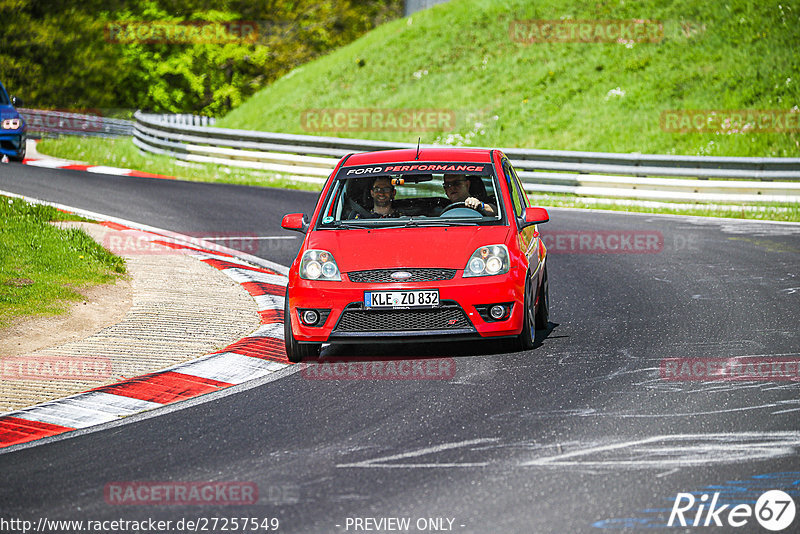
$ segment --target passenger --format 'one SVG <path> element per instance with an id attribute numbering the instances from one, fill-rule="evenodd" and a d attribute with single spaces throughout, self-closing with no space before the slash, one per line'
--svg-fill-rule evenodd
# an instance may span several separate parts
<path id="1" fill-rule="evenodd" d="M 395 187 L 393 186 L 389 177 L 378 177 L 373 182 L 369 190 L 369 194 L 373 201 L 373 206 L 369 213 L 372 217 L 376 218 L 399 217 L 400 213 L 394 208 L 393 203 L 396 193 Z M 357 215 L 356 218 L 363 218 Z"/>

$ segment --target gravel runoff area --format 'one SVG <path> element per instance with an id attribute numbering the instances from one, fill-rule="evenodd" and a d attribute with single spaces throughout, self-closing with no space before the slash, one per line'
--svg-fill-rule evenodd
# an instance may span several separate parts
<path id="1" fill-rule="evenodd" d="M 152 243 L 146 250 L 113 251 L 126 259 L 130 289 L 125 297 L 114 297 L 128 310 L 120 320 L 109 324 L 108 313 L 99 305 L 94 330 L 83 322 L 78 329 L 80 336 L 62 330 L 71 328 L 63 317 L 34 319 L 37 333 L 31 333 L 31 328 L 16 329 L 17 335 L 42 337 L 41 348 L 16 354 L 10 347 L 26 345 L 7 337 L 0 353 L 0 413 L 60 398 L 152 372 L 214 352 L 240 339 L 259 327 L 260 320 L 255 301 L 243 288 L 217 269 L 182 252 Z M 115 230 L 93 223 L 60 223 L 83 228 L 98 242 L 104 243 Z M 60 336 L 61 342 L 46 343 L 51 334 Z"/>

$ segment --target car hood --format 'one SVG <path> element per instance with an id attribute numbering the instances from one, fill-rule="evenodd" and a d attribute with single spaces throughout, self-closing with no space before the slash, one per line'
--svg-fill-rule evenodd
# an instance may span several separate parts
<path id="1" fill-rule="evenodd" d="M 505 243 L 511 229 L 506 226 L 470 226 L 466 227 L 440 227 L 363 230 L 359 229 L 314 231 L 308 238 L 307 248 L 326 250 L 332 253 L 340 270 L 345 272 L 374 269 L 409 268 L 436 268 L 463 269 L 472 253 L 480 246 Z"/>
<path id="2" fill-rule="evenodd" d="M 13 106 L 9 105 L 0 105 L 0 120 L 15 118 L 21 118 L 20 114 L 17 111 Z"/>

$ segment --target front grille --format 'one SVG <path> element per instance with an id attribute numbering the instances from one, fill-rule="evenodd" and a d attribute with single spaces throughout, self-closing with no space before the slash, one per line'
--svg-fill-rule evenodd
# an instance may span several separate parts
<path id="1" fill-rule="evenodd" d="M 338 332 L 390 332 L 440 330 L 455 330 L 473 327 L 459 305 L 448 305 L 439 308 L 407 310 L 368 310 L 351 307 L 345 309 L 335 329 Z"/>
<path id="2" fill-rule="evenodd" d="M 454 269 L 414 268 L 409 269 L 387 269 L 377 270 L 355 271 L 347 274 L 351 282 L 360 283 L 393 283 L 416 282 L 426 282 L 448 280 L 453 279 L 457 271 Z M 390 277 L 394 272 L 406 272 L 411 274 L 411 277 L 405 280 L 397 280 Z"/>
<path id="3" fill-rule="evenodd" d="M 8 140 L 0 140 L 0 148 L 7 150 L 12 150 L 17 151 L 20 146 L 20 142 L 15 139 L 10 139 Z"/>

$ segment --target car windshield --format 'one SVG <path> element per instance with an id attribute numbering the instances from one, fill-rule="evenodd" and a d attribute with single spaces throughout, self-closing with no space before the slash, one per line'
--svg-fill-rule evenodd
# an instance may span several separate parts
<path id="1" fill-rule="evenodd" d="M 0 86 L 0 105 L 9 105 L 10 101 L 5 89 L 1 84 Z"/>
<path id="2" fill-rule="evenodd" d="M 324 210 L 318 224 L 318 228 L 364 227 L 396 227 L 495 224 L 503 220 L 502 203 L 497 201 L 499 197 L 496 178 L 491 164 L 483 163 L 412 163 L 348 167 L 340 169 L 324 203 Z"/>

